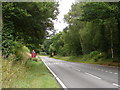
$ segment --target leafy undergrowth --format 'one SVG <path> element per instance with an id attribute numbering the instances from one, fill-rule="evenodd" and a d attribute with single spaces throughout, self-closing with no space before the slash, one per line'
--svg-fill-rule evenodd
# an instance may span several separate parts
<path id="1" fill-rule="evenodd" d="M 79 56 L 67 56 L 65 57 L 57 55 L 58 56 L 54 56 L 53 58 L 62 60 L 66 61 L 77 62 L 82 63 L 95 64 L 105 65 L 110 66 L 114 66 L 118 67 L 118 62 L 113 61 L 115 60 L 110 59 L 100 58 L 96 58 L 96 56 L 94 57 L 90 57 L 89 55 Z"/>
<path id="2" fill-rule="evenodd" d="M 2 70 L 3 68 L 2 73 L 2 87 L 5 88 L 60 88 L 60 87 L 56 81 L 47 69 L 43 62 L 41 60 L 37 61 L 29 60 L 28 61 L 26 65 L 21 65 L 19 62 L 15 64 L 11 61 L 7 60 L 3 60 L 2 63 L 3 63 Z"/>

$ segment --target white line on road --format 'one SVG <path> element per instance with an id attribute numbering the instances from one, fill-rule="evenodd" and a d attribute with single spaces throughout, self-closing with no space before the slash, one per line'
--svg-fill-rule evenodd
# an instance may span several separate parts
<path id="1" fill-rule="evenodd" d="M 113 72 L 108 72 L 111 73 Z"/>
<path id="2" fill-rule="evenodd" d="M 79 71 L 80 71 L 82 70 L 76 69 L 74 70 Z"/>
<path id="3" fill-rule="evenodd" d="M 63 88 L 65 88 L 65 90 L 68 88 L 63 84 L 63 83 L 55 74 L 48 66 L 43 60 L 42 60 L 48 69 L 53 75 Z"/>
<path id="4" fill-rule="evenodd" d="M 119 73 L 115 73 L 113 74 L 117 74 Z"/>
<path id="5" fill-rule="evenodd" d="M 109 71 L 104 71 L 107 72 Z"/>
<path id="6" fill-rule="evenodd" d="M 115 86 L 120 87 L 120 85 L 113 83 L 111 83 Z"/>
<path id="7" fill-rule="evenodd" d="M 88 75 L 89 75 L 98 79 L 102 79 L 98 77 L 89 73 L 84 73 Z"/>

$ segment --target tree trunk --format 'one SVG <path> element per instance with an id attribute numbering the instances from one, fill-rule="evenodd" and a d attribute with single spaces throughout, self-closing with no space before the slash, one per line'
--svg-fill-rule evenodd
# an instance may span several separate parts
<path id="1" fill-rule="evenodd" d="M 117 13 L 116 19 L 117 21 L 118 33 L 118 43 L 117 52 L 114 53 L 117 54 L 118 57 L 120 57 L 120 53 L 119 55 L 120 51 L 120 13 L 119 13 Z M 117 6 L 118 4 L 118 12 L 119 12 L 120 10 L 120 2 L 118 2 Z"/>
<path id="2" fill-rule="evenodd" d="M 107 45 L 107 41 L 105 37 L 105 27 L 102 23 L 101 26 L 101 31 L 100 29 L 101 38 L 101 43 L 100 47 L 101 51 L 106 52 L 107 52 L 108 48 Z"/>
<path id="3" fill-rule="evenodd" d="M 114 58 L 114 54 L 113 43 L 113 32 L 111 28 L 110 30 L 111 42 L 111 52 L 112 58 Z"/>
<path id="4" fill-rule="evenodd" d="M 84 53 L 83 43 L 81 35 L 80 36 L 80 41 L 82 52 L 83 55 Z"/>

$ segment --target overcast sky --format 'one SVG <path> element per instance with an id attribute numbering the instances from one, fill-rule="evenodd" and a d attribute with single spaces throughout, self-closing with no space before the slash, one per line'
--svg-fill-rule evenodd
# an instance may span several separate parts
<path id="1" fill-rule="evenodd" d="M 56 31 L 57 29 L 57 34 L 60 30 L 61 32 L 67 25 L 68 24 L 64 22 L 64 15 L 68 13 L 71 8 L 72 3 L 76 2 L 74 1 L 76 0 L 59 0 L 59 7 L 58 8 L 60 13 L 59 14 L 57 17 L 59 19 L 56 21 L 54 21 L 54 26 Z"/>

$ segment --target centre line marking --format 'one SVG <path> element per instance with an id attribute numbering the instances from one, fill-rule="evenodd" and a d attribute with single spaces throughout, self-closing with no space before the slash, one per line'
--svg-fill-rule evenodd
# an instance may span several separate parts
<path id="1" fill-rule="evenodd" d="M 89 73 L 84 73 L 88 75 L 89 75 L 98 79 L 102 79 L 98 77 Z"/>
<path id="2" fill-rule="evenodd" d="M 120 87 L 120 85 L 113 83 L 111 83 L 115 86 Z"/>
<path id="3" fill-rule="evenodd" d="M 115 73 L 113 74 L 117 74 L 119 73 Z"/>
<path id="4" fill-rule="evenodd" d="M 111 73 L 113 72 L 108 72 Z"/>
<path id="5" fill-rule="evenodd" d="M 81 71 L 79 69 L 75 69 L 77 71 Z"/>

